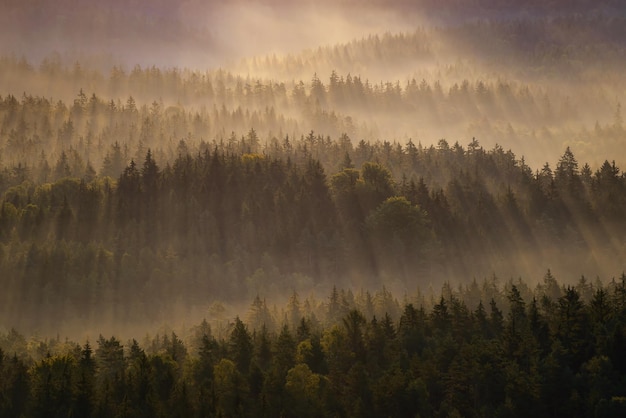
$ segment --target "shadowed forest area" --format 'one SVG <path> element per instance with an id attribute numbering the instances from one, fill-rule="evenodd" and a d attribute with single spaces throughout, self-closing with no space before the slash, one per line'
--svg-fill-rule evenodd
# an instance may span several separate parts
<path id="1" fill-rule="evenodd" d="M 0 416 L 423 416 L 622 416 L 626 411 L 626 303 L 626 131 L 622 108 L 626 95 L 626 7 L 618 0 L 326 1 L 172 1 L 10 0 L 0 3 Z"/>
<path id="2" fill-rule="evenodd" d="M 439 298 L 416 293 L 400 303 L 385 288 L 375 293 L 334 290 L 321 303 L 308 298 L 302 303 L 295 292 L 283 308 L 270 307 L 256 296 L 247 313 L 247 325 L 238 317 L 214 328 L 206 321 L 183 331 L 184 335 L 163 331 L 139 341 L 100 336 L 94 343 L 78 344 L 70 340 L 26 338 L 14 330 L 0 334 L 0 411 L 5 416 L 201 416 L 312 416 L 462 416 L 525 417 L 529 416 L 614 417 L 626 413 L 624 349 L 626 276 L 605 286 L 582 279 L 574 286 L 560 286 L 549 270 L 534 290 L 521 280 L 501 284 L 496 278 L 454 289 L 445 285 Z"/>
<path id="3" fill-rule="evenodd" d="M 143 159 L 124 166 L 124 151 L 118 143 L 109 150 L 101 171 L 122 169 L 118 178 L 98 174 L 74 154 L 64 155 L 53 167 L 24 168 L 19 184 L 6 188 L 0 214 L 1 270 L 3 315 L 8 324 L 40 331 L 92 324 L 138 323 L 199 315 L 213 300 L 235 303 L 243 297 L 287 295 L 292 292 L 326 291 L 334 285 L 371 289 L 384 285 L 400 290 L 440 285 L 445 281 L 460 283 L 493 275 L 537 281 L 549 267 L 572 282 L 582 275 L 607 280 L 623 270 L 626 198 L 626 180 L 615 163 L 606 162 L 594 172 L 585 164 L 581 168 L 569 148 L 564 152 L 553 171 L 548 164 L 535 172 L 513 153 L 502 149 L 484 150 L 475 139 L 466 147 L 441 140 L 437 147 L 361 142 L 354 148 L 346 136 L 335 140 L 309 135 L 301 140 L 271 144 L 263 154 L 249 152 L 260 146 L 253 129 L 245 138 L 224 144 L 208 144 L 192 155 L 182 140 L 178 145 L 179 155 L 171 164 L 159 166 L 148 148 Z M 44 175 L 51 182 L 37 182 Z"/>

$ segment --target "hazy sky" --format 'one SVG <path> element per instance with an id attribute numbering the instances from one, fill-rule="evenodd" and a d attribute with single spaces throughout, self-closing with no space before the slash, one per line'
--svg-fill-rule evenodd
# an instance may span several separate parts
<path id="1" fill-rule="evenodd" d="M 67 1 L 49 2 L 36 0 L 28 3 L 7 1 L 0 5 L 0 52 L 16 54 L 37 61 L 55 51 L 71 59 L 75 56 L 107 56 L 124 61 L 128 64 L 205 67 L 223 65 L 227 62 L 249 56 L 276 53 L 296 52 L 302 49 L 341 42 L 375 33 L 409 29 L 418 24 L 417 19 L 408 18 L 395 7 L 369 8 L 349 2 L 338 6 L 331 1 L 290 2 L 266 0 L 261 2 L 239 1 L 176 1 L 166 0 L 123 2 L 116 0 L 104 3 L 89 0 L 74 2 Z"/>
<path id="2" fill-rule="evenodd" d="M 242 2 L 220 7 L 207 11 L 207 20 L 215 31 L 216 36 L 221 44 L 226 45 L 229 50 L 236 51 L 243 55 L 249 55 L 276 52 L 295 52 L 303 48 L 348 41 L 356 37 L 387 31 L 396 31 L 407 29 L 411 26 L 408 22 L 402 22 L 393 10 L 372 10 L 337 7 L 324 2 L 320 3 L 276 4 L 251 4 Z"/>

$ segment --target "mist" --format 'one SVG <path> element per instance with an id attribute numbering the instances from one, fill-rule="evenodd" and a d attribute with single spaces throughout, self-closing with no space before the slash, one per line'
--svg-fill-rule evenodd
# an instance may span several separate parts
<path id="1" fill-rule="evenodd" d="M 103 2 L 4 2 L 0 7 L 0 157 L 2 269 L 8 290 L 2 327 L 54 333 L 132 327 L 128 334 L 172 320 L 176 324 L 199 322 L 214 303 L 225 303 L 232 318 L 258 295 L 285 301 L 293 291 L 325 298 L 334 286 L 375 291 L 384 286 L 398 294 L 497 275 L 505 280 L 521 277 L 535 285 L 549 268 L 567 284 L 582 276 L 609 280 L 623 271 L 623 191 L 626 148 L 621 104 L 626 101 L 624 12 L 617 2 L 577 2 L 575 9 L 563 2 L 530 2 L 509 8 L 487 1 L 470 6 L 432 2 L 269 2 L 170 1 Z M 411 239 L 376 223 L 376 213 L 397 196 L 427 213 Z M 48 277 L 46 265 L 57 262 L 63 267 L 57 278 Z M 568 173 L 561 170 L 566 149 L 575 157 Z M 275 217 L 280 208 L 298 212 L 285 222 Z M 370 164 L 377 164 L 382 185 L 371 180 Z M 303 203 L 313 205 L 328 216 L 322 220 Z M 154 170 L 149 190 L 145 170 Z M 132 200 L 132 190 L 147 202 Z M 257 177 L 268 182 L 251 187 Z M 152 300 L 163 308 L 148 308 Z"/>
<path id="2" fill-rule="evenodd" d="M 623 0 L 374 0 L 236 1 L 200 0 L 5 0 L 0 2 L 0 416 L 288 416 L 626 416 L 626 129 L 623 106 L 626 101 L 626 6 Z"/>
<path id="3" fill-rule="evenodd" d="M 365 34 L 410 28 L 416 23 L 414 18 L 410 23 L 398 10 L 377 7 L 371 8 L 332 2 L 288 2 L 268 1 L 258 2 L 184 1 L 135 2 L 130 6 L 123 2 L 100 2 L 90 1 L 50 4 L 44 1 L 35 1 L 24 7 L 20 3 L 4 2 L 2 20 L 4 34 L 0 47 L 6 53 L 23 56 L 32 61 L 40 61 L 54 51 L 71 61 L 84 57 L 94 60 L 103 66 L 111 62 L 128 67 L 135 65 L 203 69 L 221 67 L 253 55 L 294 53 L 306 48 L 347 41 Z"/>

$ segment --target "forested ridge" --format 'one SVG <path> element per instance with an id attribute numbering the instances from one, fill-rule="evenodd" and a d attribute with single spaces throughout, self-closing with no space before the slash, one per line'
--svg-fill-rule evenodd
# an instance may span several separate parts
<path id="1" fill-rule="evenodd" d="M 125 164 L 124 151 L 114 143 L 102 168 L 125 167 L 118 178 L 100 175 L 85 165 L 77 172 L 65 153 L 54 167 L 41 168 L 52 181 L 37 181 L 43 173 L 13 170 L 12 176 L 22 175 L 21 182 L 4 190 L 0 210 L 0 277 L 5 291 L 1 305 L 6 324 L 33 329 L 89 323 L 166 318 L 174 313 L 189 314 L 205 308 L 213 300 L 236 300 L 244 291 L 248 296 L 278 294 L 286 290 L 325 289 L 334 284 L 349 284 L 371 288 L 385 283 L 407 289 L 492 275 L 537 279 L 548 267 L 574 278 L 581 274 L 606 280 L 624 270 L 623 244 L 626 179 L 616 164 L 607 161 L 595 171 L 586 164 L 581 166 L 568 148 L 553 169 L 547 164 L 535 170 L 501 146 L 486 151 L 475 138 L 465 147 L 442 140 L 435 148 L 386 142 L 353 144 L 346 135 L 334 140 L 310 134 L 299 140 L 268 143 L 263 153 L 253 153 L 260 146 L 254 130 L 233 142 L 207 144 L 192 154 L 181 140 L 177 159 L 160 167 L 149 148 L 143 159 Z"/>
<path id="2" fill-rule="evenodd" d="M 535 165 L 544 163 L 542 150 L 555 157 L 568 146 L 588 163 L 599 166 L 610 152 L 624 152 L 621 105 L 624 89 L 624 16 L 623 15 L 561 16 L 555 18 L 482 21 L 395 33 L 374 34 L 349 42 L 327 45 L 293 54 L 257 56 L 223 68 L 198 69 L 150 65 L 96 64 L 85 58 L 73 60 L 52 52 L 38 61 L 15 55 L 3 55 L 0 59 L 0 75 L 3 115 L 0 130 L 0 155 L 5 165 L 36 165 L 44 151 L 51 164 L 72 147 L 98 171 L 106 150 L 116 141 L 129 148 L 138 160 L 144 157 L 139 141 L 156 153 L 165 152 L 170 163 L 176 156 L 175 146 L 182 137 L 191 145 L 243 136 L 253 127 L 263 143 L 286 136 L 299 138 L 311 131 L 335 138 L 346 132 L 353 140 L 406 142 L 410 138 L 430 146 L 441 138 L 464 141 L 476 135 L 490 149 L 497 143 L 515 149 Z"/>
<path id="3" fill-rule="evenodd" d="M 250 306 L 246 323 L 238 317 L 215 330 L 206 320 L 180 334 L 166 331 L 125 342 L 114 336 L 80 344 L 66 339 L 27 338 L 13 329 L 0 335 L 0 416 L 90 417 L 145 416 L 157 417 L 268 416 L 335 416 L 376 417 L 380 416 L 613 417 L 626 413 L 626 365 L 624 361 L 626 312 L 626 276 L 604 285 L 582 279 L 574 286 L 560 286 L 549 270 L 534 290 L 521 280 L 511 280 L 503 285 L 494 278 L 454 289 L 446 284 L 438 297 L 416 293 L 400 304 L 385 288 L 373 294 L 334 289 L 325 300 L 301 302 L 296 292 L 280 311 L 256 297 Z"/>
<path id="4" fill-rule="evenodd" d="M 205 0 L 60 0 L 0 1 L 0 417 L 314 417 L 607 417 L 626 416 L 626 135 L 622 108 L 626 95 L 626 8 L 621 0 L 410 0 L 223 1 Z"/>

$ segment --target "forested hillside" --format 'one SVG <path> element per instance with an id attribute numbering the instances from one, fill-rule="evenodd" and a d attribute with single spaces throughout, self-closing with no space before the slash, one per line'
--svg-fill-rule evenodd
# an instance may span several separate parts
<path id="1" fill-rule="evenodd" d="M 400 304 L 385 288 L 375 293 L 333 290 L 322 302 L 307 299 L 303 304 L 295 293 L 279 312 L 257 297 L 250 306 L 247 325 L 238 317 L 217 329 L 205 321 L 179 334 L 167 330 L 141 340 L 99 336 L 95 341 L 79 344 L 70 340 L 26 338 L 14 330 L 0 334 L 0 415 L 5 416 L 172 416 L 191 417 L 222 416 L 282 416 L 293 417 L 348 416 L 466 416 L 521 417 L 533 416 L 608 417 L 622 416 L 626 412 L 624 342 L 626 276 L 605 286 L 582 279 L 574 286 L 561 287 L 549 271 L 533 290 L 523 281 L 510 281 L 503 287 L 495 280 L 475 281 L 457 291 L 445 286 L 438 298 L 413 295 Z"/>
<path id="2" fill-rule="evenodd" d="M 50 54 L 38 64 L 11 54 L 0 59 L 0 78 L 6 93 L 0 96 L 0 237 L 4 324 L 25 330 L 70 329 L 129 321 L 154 324 L 166 318 L 198 318 L 214 300 L 236 303 L 243 296 L 288 295 L 291 290 L 325 292 L 333 285 L 375 288 L 383 284 L 401 290 L 499 275 L 536 281 L 549 268 L 573 280 L 582 275 L 607 280 L 624 271 L 624 175 L 620 172 L 624 127 L 619 99 L 624 91 L 623 15 L 598 14 L 586 17 L 571 15 L 465 22 L 366 37 L 292 54 L 253 57 L 229 68 L 206 69 L 110 64 L 108 70 L 88 60 L 70 62 L 60 54 Z"/>
<path id="3" fill-rule="evenodd" d="M 229 417 L 234 416 L 609 417 L 626 415 L 626 133 L 622 105 L 626 100 L 626 8 L 621 0 L 452 0 L 334 1 L 94 0 L 0 1 L 0 417 Z"/>
<path id="4" fill-rule="evenodd" d="M 177 155 L 171 150 L 183 138 L 190 145 L 241 137 L 254 128 L 262 145 L 283 137 L 299 138 L 311 132 L 335 138 L 345 133 L 354 140 L 412 142 L 432 145 L 442 138 L 467 144 L 475 136 L 489 149 L 497 144 L 514 149 L 535 167 L 544 164 L 547 154 L 552 165 L 567 146 L 580 158 L 598 168 L 611 153 L 625 154 L 621 101 L 626 90 L 623 77 L 626 49 L 624 16 L 568 16 L 550 19 L 480 22 L 471 22 L 438 28 L 425 28 L 399 33 L 373 34 L 350 42 L 324 46 L 292 54 L 258 56 L 229 67 L 205 69 L 114 64 L 103 68 L 86 60 L 69 61 L 59 54 L 50 54 L 38 63 L 14 55 L 0 58 L 0 80 L 6 88 L 1 92 L 3 117 L 0 132 L 2 158 L 5 165 L 35 165 L 44 150 L 51 165 L 63 150 L 74 149 L 98 171 L 108 146 L 117 142 L 143 158 L 140 142 L 158 152 L 169 152 L 160 162 L 172 162 Z M 54 140 L 63 135 L 63 143 Z M 81 149 L 89 141 L 88 151 Z"/>
<path id="5" fill-rule="evenodd" d="M 127 161 L 119 144 L 110 147 L 100 176 L 74 154 L 63 154 L 55 165 L 12 171 L 6 176 L 17 185 L 5 189 L 0 214 L 0 276 L 6 292 L 2 305 L 7 323 L 30 329 L 112 321 L 145 320 L 198 313 L 213 300 L 235 301 L 240 298 L 328 288 L 334 284 L 371 288 L 386 284 L 399 290 L 497 275 L 537 280 L 548 267 L 573 279 L 582 274 L 606 280 L 624 270 L 626 179 L 616 164 L 607 161 L 595 172 L 586 164 L 580 166 L 568 148 L 553 169 L 548 164 L 535 171 L 513 153 L 499 147 L 485 151 L 476 139 L 465 147 L 441 140 L 437 147 L 360 142 L 355 148 L 346 136 L 334 140 L 311 134 L 301 140 L 273 142 L 262 155 L 253 129 L 243 139 L 205 145 L 193 153 L 181 140 L 176 149 L 179 155 L 172 164 L 158 165 L 150 148 L 142 159 Z M 125 167 L 117 179 L 105 175 Z"/>

